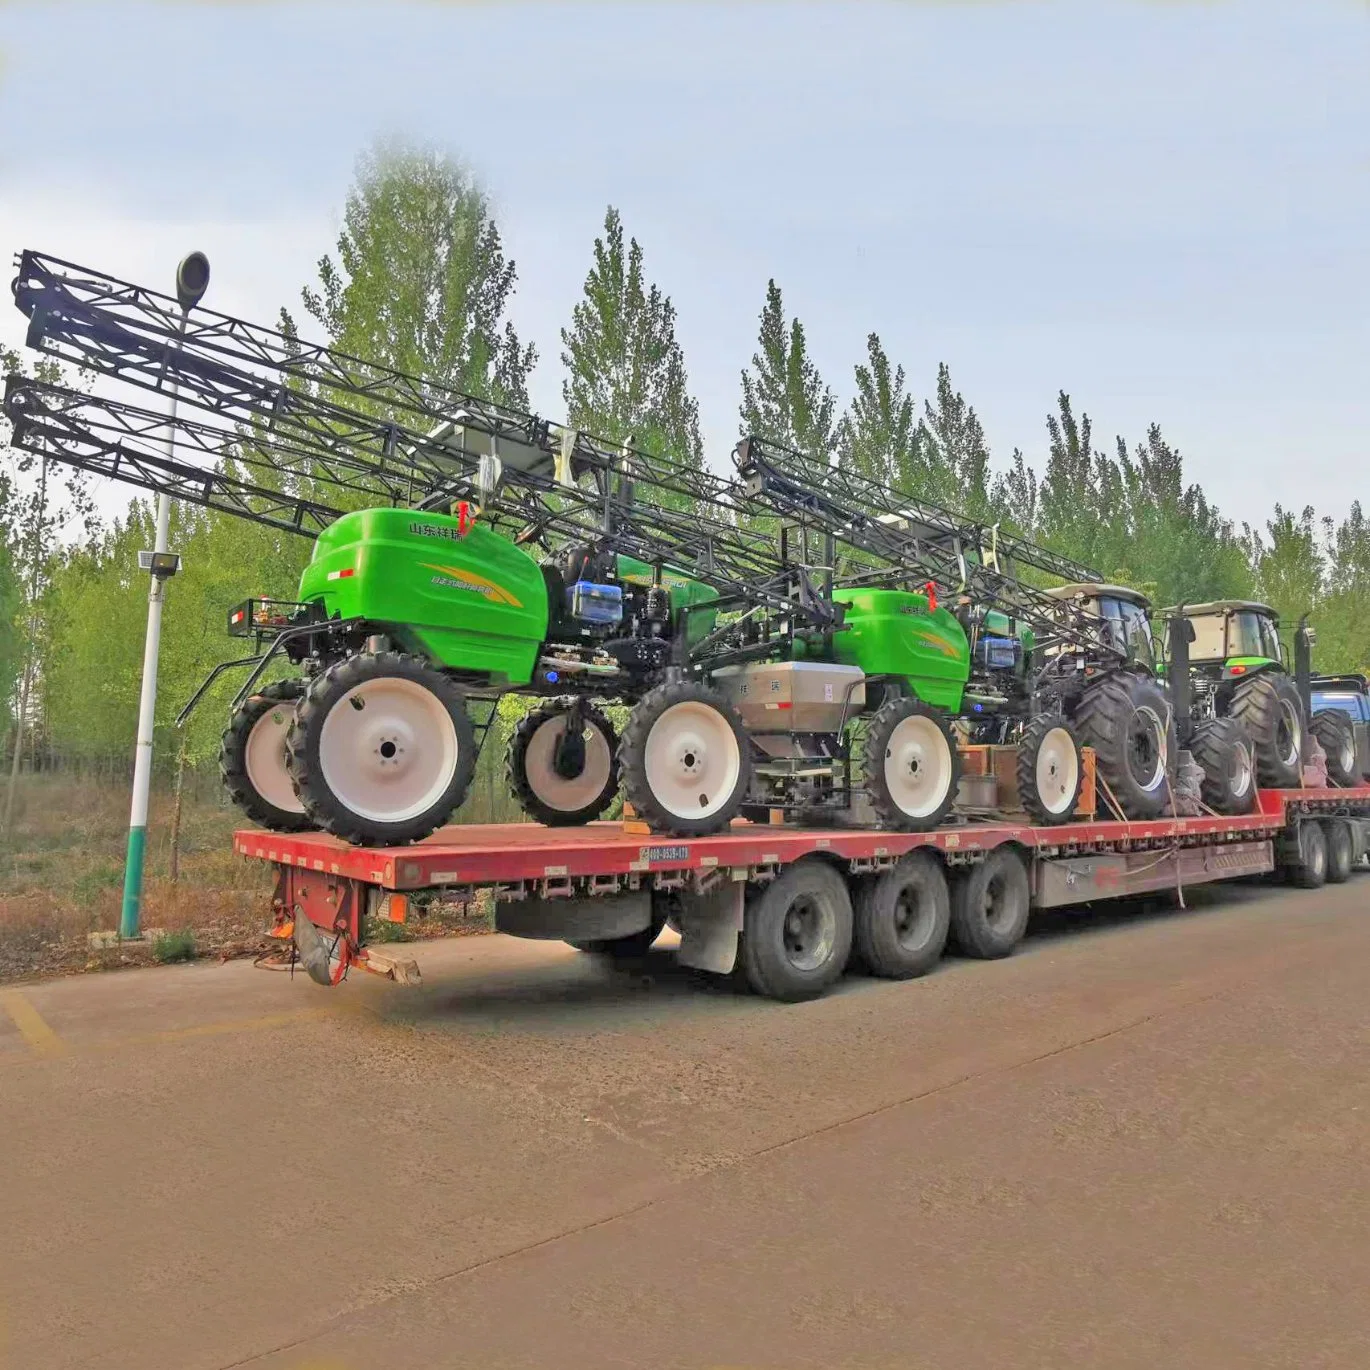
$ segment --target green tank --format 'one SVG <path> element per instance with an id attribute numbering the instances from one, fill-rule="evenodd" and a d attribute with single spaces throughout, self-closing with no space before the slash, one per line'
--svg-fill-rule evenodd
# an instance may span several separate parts
<path id="1" fill-rule="evenodd" d="M 965 632 L 955 616 L 941 607 L 930 608 L 928 597 L 922 593 L 872 588 L 839 590 L 833 597 L 849 606 L 845 619 L 846 629 L 833 637 L 834 656 L 840 663 L 859 667 L 867 675 L 892 675 L 905 678 L 916 694 L 928 704 L 959 714 L 970 667 L 969 648 Z"/>
<path id="2" fill-rule="evenodd" d="M 441 667 L 487 673 L 492 684 L 516 686 L 530 682 L 539 649 L 547 634 L 549 611 L 546 584 L 539 564 L 503 536 L 478 523 L 462 532 L 457 519 L 442 514 L 376 507 L 344 515 L 321 532 L 300 583 L 301 602 L 323 601 L 329 616 L 358 617 L 394 626 L 389 630 L 403 649 L 421 654 Z"/>

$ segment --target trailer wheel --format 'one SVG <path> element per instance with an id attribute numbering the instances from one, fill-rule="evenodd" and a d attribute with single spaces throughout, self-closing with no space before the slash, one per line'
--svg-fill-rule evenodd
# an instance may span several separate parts
<path id="1" fill-rule="evenodd" d="M 600 710 L 582 703 L 582 736 L 567 739 L 567 717 L 572 701 L 561 700 L 525 715 L 513 732 L 507 758 L 507 777 L 511 790 L 525 812 L 537 822 L 550 826 L 574 826 L 595 820 L 612 802 L 618 790 L 617 738 L 611 723 Z"/>
<path id="2" fill-rule="evenodd" d="M 1330 819 L 1322 823 L 1326 852 L 1326 882 L 1336 884 L 1346 882 L 1350 877 L 1354 861 L 1354 841 L 1350 826 L 1344 819 Z"/>
<path id="3" fill-rule="evenodd" d="M 651 923 L 639 932 L 616 938 L 589 940 L 568 940 L 567 944 L 579 951 L 589 954 L 605 956 L 617 960 L 633 960 L 645 956 L 660 935 L 667 921 L 664 909 L 659 913 L 654 908 Z"/>
<path id="4" fill-rule="evenodd" d="M 890 870 L 859 883 L 854 904 L 854 943 L 861 962 L 873 975 L 898 980 L 914 978 L 929 971 L 941 957 L 948 936 L 950 917 L 950 895 L 942 862 L 926 851 L 909 852 Z"/>
<path id="5" fill-rule="evenodd" d="M 964 954 L 981 959 L 995 959 L 1010 956 L 1024 936 L 1030 912 L 1030 888 L 1026 865 L 1013 847 L 999 847 L 957 879 L 952 889 L 950 926 L 952 943 Z"/>
<path id="6" fill-rule="evenodd" d="M 294 790 L 287 763 L 286 736 L 297 702 L 304 692 L 304 681 L 293 679 L 269 684 L 249 697 L 233 715 L 220 743 L 220 773 L 229 796 L 249 819 L 272 831 L 297 832 L 310 830 L 314 825 Z"/>
<path id="7" fill-rule="evenodd" d="M 1258 782 L 1266 788 L 1298 788 L 1302 780 L 1302 704 L 1293 682 L 1281 671 L 1267 670 L 1258 674 L 1241 678 L 1233 688 L 1229 712 L 1244 724 L 1253 743 Z"/>
<path id="8" fill-rule="evenodd" d="M 751 763 L 748 740 L 736 710 L 720 695 L 698 682 L 684 681 L 657 687 L 645 695 L 634 708 L 619 746 L 618 762 L 627 801 L 652 827 L 681 836 L 700 836 L 727 829 L 745 799 L 751 779 Z"/>
<path id="9" fill-rule="evenodd" d="M 1166 802 L 1177 759 L 1177 744 L 1169 703 L 1160 687 L 1148 677 L 1121 671 L 1096 682 L 1083 692 L 1073 720 L 1081 742 L 1095 749 L 1097 769 L 1128 818 L 1146 819 L 1158 816 Z"/>
<path id="10" fill-rule="evenodd" d="M 357 654 L 330 667 L 310 681 L 287 733 L 290 773 L 306 810 L 321 828 L 353 844 L 400 844 L 420 840 L 444 824 L 465 797 L 476 763 L 475 733 L 460 690 L 453 681 L 417 657 L 391 652 Z"/>
<path id="11" fill-rule="evenodd" d="M 1326 754 L 1328 777 L 1335 786 L 1351 786 L 1359 783 L 1355 734 L 1352 719 L 1343 709 L 1328 709 L 1315 714 L 1311 721 L 1310 730 Z"/>
<path id="12" fill-rule="evenodd" d="M 1321 887 L 1327 879 L 1328 853 L 1326 837 L 1321 823 L 1310 818 L 1299 822 L 1293 838 L 1286 838 L 1281 846 L 1281 866 L 1288 881 L 1301 888 L 1314 889 Z"/>
<path id="13" fill-rule="evenodd" d="M 866 736 L 865 773 L 867 795 L 880 822 L 901 831 L 924 831 L 938 827 L 955 800 L 960 770 L 960 756 L 946 719 L 940 711 L 914 697 L 889 699 L 871 718 Z"/>
<path id="14" fill-rule="evenodd" d="M 1030 721 L 1019 741 L 1016 762 L 1016 774 L 1019 802 L 1034 823 L 1050 826 L 1070 822 L 1077 805 L 1082 779 L 1082 767 L 1079 743 L 1066 720 L 1058 715 L 1041 715 Z"/>
<path id="15" fill-rule="evenodd" d="M 1255 772 L 1252 744 L 1243 724 L 1233 716 L 1205 720 L 1198 725 L 1190 745 L 1191 754 L 1204 773 L 1201 789 L 1202 800 L 1217 813 L 1227 815 L 1246 814 L 1254 806 L 1256 795 Z"/>
<path id="16" fill-rule="evenodd" d="M 791 1002 L 810 999 L 822 994 L 841 976 L 850 954 L 853 934 L 853 909 L 847 886 L 841 875 L 821 859 L 807 858 L 793 864 L 746 902 L 738 963 L 751 989 L 768 998 Z"/>

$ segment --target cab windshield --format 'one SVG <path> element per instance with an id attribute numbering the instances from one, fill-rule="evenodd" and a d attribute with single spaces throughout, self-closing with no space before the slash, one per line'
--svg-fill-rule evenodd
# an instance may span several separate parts
<path id="1" fill-rule="evenodd" d="M 1277 661 L 1283 659 L 1276 629 L 1272 621 L 1265 615 L 1249 611 L 1242 611 L 1231 614 L 1228 638 L 1228 655 L 1234 657 L 1262 657 Z"/>

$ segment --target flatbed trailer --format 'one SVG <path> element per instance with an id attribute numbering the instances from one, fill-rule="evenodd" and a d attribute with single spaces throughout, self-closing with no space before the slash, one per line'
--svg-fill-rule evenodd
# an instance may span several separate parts
<path id="1" fill-rule="evenodd" d="M 594 954 L 641 954 L 668 922 L 680 935 L 679 960 L 718 975 L 740 970 L 757 992 L 786 1001 L 814 997 L 841 975 L 853 953 L 874 973 L 905 979 L 931 968 L 949 940 L 971 956 L 1008 956 L 1022 937 L 1031 911 L 1167 890 L 1277 871 L 1304 888 L 1346 879 L 1370 848 L 1370 791 L 1367 787 L 1262 791 L 1249 815 L 1086 821 L 1047 828 L 1005 821 L 965 821 L 921 833 L 736 823 L 727 833 L 689 839 L 663 837 L 630 820 L 553 829 L 530 823 L 450 826 L 419 844 L 394 848 L 353 847 L 321 833 L 282 834 L 244 828 L 234 835 L 235 852 L 276 866 L 272 931 L 319 983 L 336 984 L 355 966 L 409 982 L 418 976 L 413 962 L 366 944 L 366 929 L 374 918 L 404 923 L 427 898 L 469 903 L 481 890 L 492 893 L 496 930 L 520 936 L 566 941 Z"/>

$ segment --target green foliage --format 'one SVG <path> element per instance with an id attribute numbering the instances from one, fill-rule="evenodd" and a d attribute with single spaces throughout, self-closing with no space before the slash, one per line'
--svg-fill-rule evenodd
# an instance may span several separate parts
<path id="1" fill-rule="evenodd" d="M 877 334 L 870 333 L 867 340 L 867 363 L 855 366 L 856 395 L 838 427 L 839 465 L 871 480 L 914 495 L 928 494 L 912 399 L 906 390 L 905 372 L 901 365 L 892 371 L 890 361 Z"/>
<path id="2" fill-rule="evenodd" d="M 675 306 L 657 285 L 645 282 L 642 249 L 634 237 L 626 248 L 619 212 L 611 206 L 606 211 L 603 236 L 594 240 L 593 259 L 581 300 L 574 306 L 571 328 L 561 330 L 566 377 L 562 388 L 569 424 L 612 443 L 628 443 L 690 469 L 700 469 L 703 459 L 697 402 L 690 394 L 682 350 L 675 336 Z"/>
<path id="3" fill-rule="evenodd" d="M 753 355 L 751 369 L 742 371 L 741 435 L 753 434 L 826 462 L 835 444 L 836 398 L 831 388 L 824 384 L 808 353 L 805 332 L 797 316 L 787 326 L 781 292 L 773 278 L 768 284 L 765 304 L 761 313 L 757 352 Z"/>
<path id="4" fill-rule="evenodd" d="M 983 428 L 976 412 L 952 386 L 947 364 L 939 365 L 934 401 L 925 401 L 924 415 L 919 424 L 918 441 L 929 497 L 973 518 L 983 518 L 989 511 L 990 480 L 989 453 Z"/>
<path id="5" fill-rule="evenodd" d="M 485 193 L 455 160 L 431 148 L 395 141 L 378 143 L 360 157 L 337 244 L 337 261 L 326 254 L 318 263 L 319 287 L 301 292 L 305 308 L 340 350 L 478 397 L 521 408 L 527 408 L 527 377 L 537 358 L 534 347 L 522 345 L 505 312 L 517 278 L 515 264 L 507 258 Z"/>
<path id="6" fill-rule="evenodd" d="M 163 964 L 194 960 L 197 954 L 193 932 L 187 929 L 164 933 L 156 938 L 153 944 L 152 953 L 154 960 Z"/>

